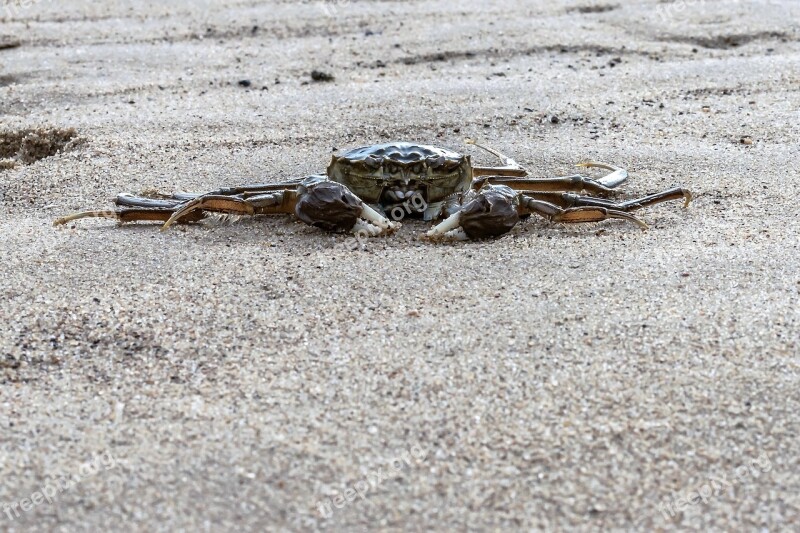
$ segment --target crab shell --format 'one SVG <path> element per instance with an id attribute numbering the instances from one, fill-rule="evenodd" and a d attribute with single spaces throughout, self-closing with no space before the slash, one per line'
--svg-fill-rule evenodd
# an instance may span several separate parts
<path id="1" fill-rule="evenodd" d="M 385 210 L 406 200 L 419 193 L 428 205 L 440 204 L 453 195 L 469 191 L 473 176 L 470 156 L 437 147 L 403 142 L 394 142 L 363 147 L 350 150 L 338 156 L 334 155 L 327 171 L 328 178 L 344 185 L 365 202 L 380 207 Z"/>

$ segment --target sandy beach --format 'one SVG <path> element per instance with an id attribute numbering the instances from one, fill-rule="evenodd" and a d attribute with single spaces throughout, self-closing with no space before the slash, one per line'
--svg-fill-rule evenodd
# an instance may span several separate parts
<path id="1" fill-rule="evenodd" d="M 800 527 L 800 167 L 800 3 L 793 0 L 481 1 L 144 1 L 0 1 L 0 320 L 0 531 L 792 531 Z M 639 212 L 650 230 L 620 221 L 566 226 L 532 216 L 500 239 L 452 244 L 421 241 L 430 224 L 408 219 L 397 234 L 355 246 L 347 236 L 326 233 L 288 217 L 248 218 L 234 224 L 180 226 L 163 233 L 155 226 L 89 219 L 54 228 L 53 219 L 78 210 L 110 208 L 117 192 L 213 190 L 223 186 L 282 181 L 324 171 L 334 150 L 396 140 L 432 144 L 471 154 L 477 164 L 495 161 L 464 142 L 469 136 L 509 154 L 538 178 L 573 174 L 579 161 L 600 160 L 629 169 L 623 199 L 683 185 L 696 195 L 689 208 L 669 202 Z M 313 71 L 331 75 L 332 81 L 314 80 Z"/>

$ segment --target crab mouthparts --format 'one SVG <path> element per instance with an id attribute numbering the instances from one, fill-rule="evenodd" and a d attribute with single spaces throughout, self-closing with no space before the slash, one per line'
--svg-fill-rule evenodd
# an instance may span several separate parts
<path id="1" fill-rule="evenodd" d="M 415 189 L 411 190 L 406 190 L 399 188 L 392 188 L 386 190 L 384 194 L 387 199 L 394 202 L 401 202 L 410 199 L 417 194 L 419 194 L 419 191 Z"/>
<path id="2" fill-rule="evenodd" d="M 419 183 L 414 180 L 403 181 L 401 182 L 395 182 L 387 185 L 383 193 L 382 197 L 384 205 L 390 205 L 394 203 L 402 203 L 417 198 L 424 200 L 424 192 L 419 188 Z"/>

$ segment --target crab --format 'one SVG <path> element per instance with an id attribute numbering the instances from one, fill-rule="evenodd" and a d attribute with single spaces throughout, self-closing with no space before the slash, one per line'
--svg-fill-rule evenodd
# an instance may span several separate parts
<path id="1" fill-rule="evenodd" d="M 293 214 L 303 222 L 332 232 L 347 232 L 373 237 L 398 231 L 402 218 L 410 215 L 434 223 L 422 237 L 429 240 L 465 240 L 498 237 L 508 232 L 524 217 L 535 214 L 555 222 L 566 223 L 598 222 L 608 219 L 620 219 L 634 223 L 646 230 L 647 224 L 630 212 L 661 202 L 683 199 L 687 207 L 693 196 L 688 190 L 678 187 L 632 200 L 618 201 L 609 198 L 628 177 L 627 171 L 616 166 L 594 162 L 579 163 L 579 167 L 604 169 L 611 172 L 599 178 L 581 175 L 547 178 L 531 178 L 525 168 L 499 152 L 468 139 L 467 143 L 491 153 L 502 161 L 499 166 L 475 166 L 469 156 L 439 147 L 405 142 L 395 142 L 361 147 L 333 156 L 326 173 L 282 182 L 224 188 L 203 194 L 178 193 L 171 195 L 117 195 L 115 210 L 96 210 L 77 213 L 55 220 L 55 226 L 84 218 L 110 218 L 122 223 L 138 221 L 159 221 L 164 231 L 177 223 L 199 222 L 212 215 L 260 215 Z"/>

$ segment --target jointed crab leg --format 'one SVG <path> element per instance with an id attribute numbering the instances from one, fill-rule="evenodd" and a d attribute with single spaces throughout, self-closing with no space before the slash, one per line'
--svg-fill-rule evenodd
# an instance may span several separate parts
<path id="1" fill-rule="evenodd" d="M 670 189 L 640 198 L 615 203 L 607 200 L 583 196 L 569 195 L 564 195 L 572 201 L 574 205 L 596 206 L 607 207 L 628 212 L 637 210 L 652 205 L 673 200 L 684 199 L 684 208 L 688 207 L 691 202 L 693 197 L 690 191 L 680 187 Z"/>
<path id="2" fill-rule="evenodd" d="M 684 207 L 687 207 L 692 199 L 692 195 L 688 190 L 678 187 L 641 198 L 618 202 L 605 199 L 578 195 L 570 193 L 552 193 L 533 191 L 520 193 L 520 208 L 531 213 L 537 213 L 556 222 L 593 222 L 613 218 L 625 219 L 639 224 L 644 230 L 648 226 L 643 222 L 629 213 L 648 206 L 668 201 L 680 199 L 684 199 Z"/>
<path id="3" fill-rule="evenodd" d="M 283 213 L 287 214 L 296 213 L 298 200 L 305 194 L 305 188 L 301 192 L 289 191 L 282 191 L 245 197 L 242 195 L 233 197 L 216 194 L 203 195 L 188 201 L 175 211 L 162 227 L 162 231 L 167 229 L 176 222 L 181 221 L 188 215 L 197 211 L 205 211 L 241 215 L 278 214 Z M 397 226 L 355 197 L 353 201 L 360 202 L 359 206 L 355 208 L 359 215 L 351 225 L 352 231 L 359 232 L 365 232 L 374 236 L 385 230 L 395 229 Z M 316 185 L 332 183 L 324 180 Z M 334 184 L 334 188 L 343 187 L 338 184 Z"/>
<path id="4" fill-rule="evenodd" d="M 601 163 L 588 162 L 578 165 L 587 168 L 593 167 L 613 170 L 612 174 L 596 179 L 580 175 L 549 178 L 513 178 L 498 176 L 491 176 L 481 177 L 473 180 L 472 189 L 478 190 L 488 183 L 492 185 L 504 185 L 518 191 L 558 191 L 587 192 L 606 196 L 614 192 L 614 189 L 626 181 L 628 177 L 628 172 L 621 168 Z"/>
<path id="5" fill-rule="evenodd" d="M 565 208 L 584 206 L 585 207 L 599 207 L 621 211 L 629 212 L 667 201 L 684 199 L 684 207 L 688 207 L 692 199 L 692 195 L 688 190 L 678 187 L 640 198 L 623 201 L 615 201 L 607 199 L 588 196 L 583 196 L 567 192 L 533 191 L 520 191 L 522 195 L 529 197 Z"/>
<path id="6" fill-rule="evenodd" d="M 611 218 L 622 219 L 637 223 L 643 230 L 648 228 L 646 223 L 632 215 L 623 211 L 601 207 L 581 206 L 564 209 L 556 205 L 523 195 L 520 197 L 520 209 L 524 214 L 535 213 L 549 219 L 554 222 L 569 223 L 592 222 L 602 221 Z"/>
<path id="7" fill-rule="evenodd" d="M 503 167 L 484 167 L 472 166 L 473 177 L 487 176 L 526 177 L 529 173 L 513 159 L 492 148 L 479 144 L 471 139 L 465 139 L 466 144 L 470 144 L 482 149 L 494 155 L 503 161 Z"/>
<path id="8" fill-rule="evenodd" d="M 184 223 L 197 222 L 204 219 L 210 211 L 222 213 L 247 215 L 291 213 L 293 209 L 294 191 L 276 191 L 276 192 L 253 196 L 246 199 L 240 197 L 216 195 L 203 195 L 188 201 L 151 199 L 122 194 L 117 197 L 116 204 L 122 206 L 115 210 L 93 210 L 78 213 L 57 219 L 53 225 L 61 225 L 83 218 L 106 218 L 116 220 L 120 223 L 143 221 L 162 221 L 168 227 L 177 222 Z"/>
<path id="9" fill-rule="evenodd" d="M 114 210 L 94 210 L 82 212 L 59 218 L 53 222 L 55 226 L 63 225 L 73 221 L 85 218 L 103 218 L 115 220 L 120 223 L 125 223 L 139 221 L 165 221 L 169 219 L 173 213 L 175 209 L 167 208 L 119 208 Z M 201 212 L 195 212 L 180 221 L 186 223 L 193 222 L 197 222 L 205 218 L 206 214 Z"/>
<path id="10" fill-rule="evenodd" d="M 255 195 L 246 198 L 242 196 L 228 196 L 216 194 L 202 195 L 186 202 L 170 216 L 161 229 L 164 231 L 177 222 L 185 220 L 186 216 L 194 212 L 208 211 L 218 213 L 242 215 L 293 213 L 296 196 L 295 191 L 278 191 L 270 193 Z"/>
<path id="11" fill-rule="evenodd" d="M 501 235 L 511 229 L 522 216 L 536 213 L 554 222 L 568 223 L 597 222 L 609 219 L 621 219 L 636 223 L 643 229 L 647 229 L 647 224 L 630 213 L 642 208 L 670 200 L 683 199 L 687 207 L 692 198 L 688 190 L 679 187 L 636 199 L 617 202 L 611 200 L 557 191 L 518 191 L 504 184 L 490 183 L 480 190 L 468 192 L 460 209 L 426 233 L 425 237 L 429 239 L 448 239 L 463 240 Z"/>
<path id="12" fill-rule="evenodd" d="M 627 180 L 628 176 L 628 172 L 624 169 L 616 166 L 598 162 L 589 161 L 576 164 L 577 167 L 586 168 L 599 168 L 612 171 L 612 173 L 596 180 L 599 183 L 610 188 L 616 188 Z"/>
<path id="13" fill-rule="evenodd" d="M 625 219 L 636 223 L 646 229 L 647 225 L 632 215 L 623 211 L 602 207 L 582 206 L 563 208 L 553 203 L 537 199 L 532 196 L 521 194 L 506 186 L 490 185 L 473 196 L 467 203 L 463 204 L 460 210 L 432 228 L 425 234 L 425 238 L 435 240 L 464 240 L 499 236 L 509 231 L 519 220 L 521 215 L 536 213 L 555 222 L 569 223 L 588 222 L 596 222 L 612 218 Z"/>
<path id="14" fill-rule="evenodd" d="M 263 194 L 264 193 L 287 190 L 295 190 L 300 185 L 304 178 L 300 178 L 282 182 L 266 184 L 252 184 L 240 186 L 223 188 L 206 193 L 201 194 L 193 193 L 177 193 L 172 195 L 172 198 L 183 200 L 191 199 L 210 194 L 214 195 L 235 196 L 242 195 L 245 197 Z"/>
<path id="15" fill-rule="evenodd" d="M 163 221 L 162 231 L 177 223 L 194 222 L 204 219 L 210 212 L 245 216 L 253 215 L 294 214 L 303 221 L 330 231 L 348 231 L 375 236 L 398 229 L 400 224 L 389 220 L 366 204 L 342 184 L 328 180 L 326 176 L 315 175 L 299 180 L 277 184 L 247 186 L 223 189 L 200 195 L 188 193 L 181 193 L 162 198 L 149 198 L 123 194 L 117 196 L 116 203 L 121 207 L 113 211 L 87 211 L 56 220 L 54 225 L 59 225 L 82 218 L 111 218 L 121 223 L 137 221 Z"/>
<path id="16" fill-rule="evenodd" d="M 63 225 L 75 220 L 86 218 L 104 218 L 116 220 L 120 223 L 124 223 L 140 221 L 156 221 L 165 222 L 173 218 L 176 209 L 182 209 L 187 202 L 203 196 L 213 195 L 234 197 L 239 196 L 241 200 L 271 192 L 294 192 L 301 180 L 297 179 L 273 184 L 258 184 L 220 189 L 208 194 L 184 193 L 178 193 L 160 198 L 153 198 L 141 197 L 123 193 L 117 196 L 115 203 L 122 207 L 115 210 L 94 210 L 86 211 L 59 218 L 54 221 L 54 225 Z M 208 215 L 202 211 L 194 211 L 190 213 L 185 212 L 180 216 L 180 220 L 173 220 L 171 224 L 177 221 L 184 223 L 198 222 Z M 283 210 L 275 210 L 274 214 L 292 212 Z M 255 214 L 273 214 L 266 211 Z M 236 210 L 237 214 L 247 214 Z M 223 209 L 217 212 L 230 212 Z"/>

